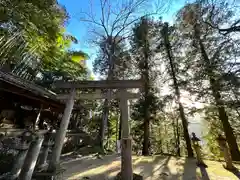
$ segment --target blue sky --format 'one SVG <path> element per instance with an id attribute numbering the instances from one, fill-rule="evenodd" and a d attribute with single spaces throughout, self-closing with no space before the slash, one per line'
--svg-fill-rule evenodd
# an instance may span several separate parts
<path id="1" fill-rule="evenodd" d="M 95 57 L 95 52 L 93 48 L 89 46 L 86 40 L 88 35 L 86 24 L 85 24 L 79 20 L 79 14 L 81 11 L 85 11 L 89 9 L 89 0 L 58 0 L 59 3 L 65 7 L 69 15 L 69 20 L 67 24 L 67 32 L 74 36 L 78 39 L 79 43 L 72 46 L 72 48 L 78 50 L 82 50 L 90 55 L 90 59 L 87 61 L 87 65 L 90 70 L 92 70 L 92 63 Z M 183 0 L 175 0 L 170 6 L 168 11 L 161 15 L 165 21 L 172 21 L 176 12 L 183 6 L 185 1 Z M 97 5 L 97 7 L 94 7 L 97 14 L 100 10 Z M 100 0 L 93 0 L 95 2 Z"/>

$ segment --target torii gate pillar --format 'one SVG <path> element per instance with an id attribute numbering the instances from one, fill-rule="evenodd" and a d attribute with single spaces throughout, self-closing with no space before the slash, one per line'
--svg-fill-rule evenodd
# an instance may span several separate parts
<path id="1" fill-rule="evenodd" d="M 122 135 L 121 148 L 122 146 L 121 155 L 121 179 L 128 180 L 132 180 L 133 178 L 132 159 L 132 142 L 129 131 L 129 110 L 127 93 L 126 89 L 121 89 L 123 90 L 120 90 L 121 95 L 120 102 L 120 107 L 122 118 Z"/>
<path id="2" fill-rule="evenodd" d="M 129 134 L 129 126 L 128 122 L 129 118 L 128 99 L 129 98 L 126 89 L 142 88 L 143 84 L 141 79 L 139 80 L 120 80 L 90 81 L 86 81 L 64 82 L 60 81 L 55 83 L 53 86 L 60 88 L 67 89 L 71 88 L 76 89 L 119 89 L 121 92 L 120 103 L 120 107 L 122 115 L 122 156 L 121 173 L 122 179 L 127 180 L 133 180 L 132 159 L 132 149 L 131 138 Z M 75 91 L 70 97 L 68 101 L 67 106 L 64 112 L 64 115 L 59 132 L 58 133 L 57 138 L 55 142 L 56 143 L 54 148 L 52 160 L 50 163 L 50 168 L 55 167 L 59 163 L 59 159 L 65 136 L 67 127 L 70 119 L 70 115 L 73 107 L 74 101 Z"/>
<path id="3" fill-rule="evenodd" d="M 55 171 L 59 165 L 60 159 L 60 157 L 66 134 L 70 119 L 72 111 L 74 105 L 75 93 L 76 95 L 75 89 L 72 89 L 68 99 L 66 105 L 62 119 L 59 130 L 57 132 L 55 138 L 53 151 L 51 161 L 50 159 L 48 170 L 51 171 Z"/>

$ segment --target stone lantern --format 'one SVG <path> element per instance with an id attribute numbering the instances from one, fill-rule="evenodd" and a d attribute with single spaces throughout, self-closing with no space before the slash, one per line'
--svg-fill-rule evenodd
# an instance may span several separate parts
<path id="1" fill-rule="evenodd" d="M 24 163 L 29 147 L 30 144 L 33 138 L 32 137 L 32 132 L 30 131 L 26 131 L 21 134 L 13 138 L 8 137 L 5 135 L 1 134 L 0 136 L 0 140 L 4 142 L 2 143 L 9 148 L 14 150 L 18 152 L 14 158 L 13 165 L 11 171 L 1 176 L 0 179 L 4 178 L 5 179 L 17 179 L 22 170 Z M 12 141 L 13 140 L 15 141 Z"/>
<path id="2" fill-rule="evenodd" d="M 226 142 L 226 140 L 220 133 L 217 139 L 216 139 L 218 142 L 220 149 L 221 152 L 223 153 L 224 159 L 226 163 L 226 164 L 225 168 L 229 170 L 234 170 L 235 168 L 232 162 L 231 154 L 230 154 L 228 146 Z"/>
<path id="3" fill-rule="evenodd" d="M 47 159 L 50 148 L 54 145 L 54 143 L 52 139 L 52 132 L 53 130 L 51 129 L 45 134 L 44 139 L 42 146 L 43 146 L 42 148 L 42 152 L 39 156 L 38 162 L 37 164 L 37 168 L 38 170 L 42 170 L 43 168 L 47 166 Z"/>
<path id="4" fill-rule="evenodd" d="M 21 135 L 18 137 L 21 138 L 20 143 L 21 144 L 16 144 L 12 146 L 13 149 L 18 150 L 18 153 L 15 159 L 10 175 L 11 178 L 9 179 L 13 179 L 18 177 L 22 169 L 24 162 L 25 159 L 29 148 L 30 143 L 33 139 L 32 134 L 30 131 L 26 131 Z"/>
<path id="5" fill-rule="evenodd" d="M 193 145 L 193 147 L 196 153 L 197 163 L 198 166 L 202 166 L 207 167 L 207 166 L 204 162 L 202 158 L 201 147 L 199 143 L 201 141 L 198 137 L 197 138 L 195 133 L 192 133 L 192 138 L 191 138 Z"/>

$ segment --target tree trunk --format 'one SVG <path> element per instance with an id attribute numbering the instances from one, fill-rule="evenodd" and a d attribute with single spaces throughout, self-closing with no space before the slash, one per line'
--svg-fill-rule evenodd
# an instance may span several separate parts
<path id="1" fill-rule="evenodd" d="M 109 109 L 108 105 L 109 105 L 108 99 L 105 99 L 103 107 L 104 108 L 103 113 L 103 115 L 100 127 L 99 136 L 99 145 L 101 149 L 102 152 L 104 152 L 104 143 L 105 137 L 107 126 L 108 119 Z"/>
<path id="2" fill-rule="evenodd" d="M 144 78 L 144 93 L 145 103 L 144 112 L 145 110 L 144 117 L 144 133 L 143 144 L 142 155 L 146 156 L 149 155 L 150 139 L 149 141 L 150 131 L 150 116 L 149 107 L 150 105 L 148 101 L 149 93 L 150 84 L 149 73 L 149 65 L 148 58 L 149 60 L 148 53 L 148 48 L 146 44 L 145 45 L 146 47 L 144 49 L 144 70 L 143 74 Z"/>
<path id="3" fill-rule="evenodd" d="M 229 122 L 227 114 L 223 103 L 221 99 L 221 95 L 220 95 L 219 91 L 217 91 L 215 87 L 211 82 L 211 87 L 213 95 L 215 99 L 215 101 L 218 111 L 219 115 L 219 119 L 221 120 L 225 134 L 226 138 L 227 141 L 230 149 L 231 155 L 233 160 L 238 161 L 240 161 L 240 154 L 237 143 L 236 138 L 234 135 L 233 130 Z M 210 81 L 212 81 L 211 79 Z M 216 84 L 215 82 L 214 84 Z"/>
<path id="4" fill-rule="evenodd" d="M 80 120 L 78 120 L 79 114 L 80 113 L 76 112 L 72 119 L 72 124 L 71 122 L 72 126 L 72 130 L 77 131 L 75 132 L 79 131 L 78 121 Z M 72 137 L 74 144 L 75 148 L 78 148 L 78 146 L 80 142 L 81 137 L 79 136 L 74 136 Z"/>
<path id="5" fill-rule="evenodd" d="M 144 121 L 144 133 L 143 144 L 142 155 L 145 156 L 149 155 L 149 151 L 150 143 L 149 139 L 150 133 L 150 124 L 149 109 L 149 105 L 147 101 L 148 95 L 148 87 L 149 89 L 148 85 L 146 85 L 145 94 L 145 111 L 144 116 L 145 114 Z M 148 84 L 147 82 L 146 84 Z"/>
<path id="6" fill-rule="evenodd" d="M 177 155 L 180 156 L 181 156 L 180 145 L 180 136 L 179 131 L 178 118 L 176 118 L 176 123 L 177 121 L 176 128 L 177 142 Z"/>
<path id="7" fill-rule="evenodd" d="M 176 125 L 174 121 L 175 121 L 173 118 L 172 124 L 174 133 L 175 143 L 175 148 L 176 148 L 175 152 L 177 156 L 180 156 L 180 146 L 179 148 L 180 144 L 180 139 L 178 129 L 178 120 L 176 117 Z"/>
<path id="8" fill-rule="evenodd" d="M 149 120 L 146 120 L 145 118 L 144 123 L 144 135 L 143 144 L 142 155 L 146 156 L 149 155 L 149 148 L 150 144 L 149 137 L 150 133 L 149 126 Z"/>
<path id="9" fill-rule="evenodd" d="M 121 140 L 122 134 L 122 116 L 120 111 L 119 125 L 118 136 L 118 140 Z"/>
<path id="10" fill-rule="evenodd" d="M 168 59 L 169 59 L 170 69 L 171 74 L 175 91 L 175 96 L 177 97 L 177 101 L 179 108 L 180 117 L 182 121 L 183 130 L 184 134 L 184 138 L 186 142 L 188 157 L 193 157 L 193 151 L 191 146 L 191 142 L 188 130 L 188 122 L 186 118 L 183 106 L 180 100 L 181 99 L 180 90 L 179 88 L 175 70 L 174 61 L 171 51 L 171 45 L 169 41 L 168 32 L 169 32 L 167 23 L 166 22 L 162 31 L 162 34 L 164 38 L 164 44 L 166 51 Z"/>
<path id="11" fill-rule="evenodd" d="M 240 161 L 240 154 L 236 139 L 236 138 L 234 135 L 233 130 L 229 122 L 228 116 L 225 109 L 224 104 L 221 98 L 220 90 L 220 86 L 219 81 L 215 80 L 216 75 L 214 74 L 213 69 L 215 69 L 211 66 L 211 62 L 208 56 L 204 46 L 200 37 L 200 33 L 198 28 L 199 27 L 195 26 L 195 35 L 197 39 L 200 46 L 200 51 L 201 49 L 202 56 L 205 62 L 204 61 L 206 71 L 209 79 L 211 91 L 212 91 L 212 94 L 215 100 L 215 103 L 217 107 L 219 115 L 219 119 L 221 120 L 226 138 L 228 144 L 230 149 L 231 155 L 233 160 L 238 161 Z"/>
<path id="12" fill-rule="evenodd" d="M 105 99 L 104 103 L 104 107 L 102 120 L 100 128 L 100 132 L 99 136 L 100 138 L 100 142 L 99 140 L 101 150 L 104 151 L 104 146 L 105 134 L 107 130 L 108 121 L 109 109 L 109 100 L 107 99 Z M 115 40 L 112 40 L 112 37 L 108 37 L 109 40 L 110 38 L 110 51 L 109 53 L 107 49 L 105 49 L 105 52 L 108 56 L 108 60 L 109 68 L 107 78 L 107 80 L 112 80 L 114 77 L 114 62 L 115 44 Z M 108 88 L 107 93 L 111 93 L 111 89 L 110 91 Z"/>
<path id="13" fill-rule="evenodd" d="M 188 130 L 188 124 L 187 120 L 185 116 L 184 110 L 182 104 L 179 102 L 179 106 L 180 116 L 182 121 L 184 136 L 186 143 L 188 155 L 188 157 L 193 157 L 194 155 L 193 156 L 193 151 L 191 146 L 191 142 Z M 181 100 L 177 100 L 179 101 Z"/>

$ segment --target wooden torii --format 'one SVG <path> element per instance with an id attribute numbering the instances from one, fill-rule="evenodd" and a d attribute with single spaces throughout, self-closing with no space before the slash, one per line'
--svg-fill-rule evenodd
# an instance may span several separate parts
<path id="1" fill-rule="evenodd" d="M 61 152 L 63 146 L 64 140 L 70 119 L 72 110 L 74 105 L 74 101 L 76 98 L 92 100 L 95 99 L 115 98 L 120 99 L 120 107 L 122 118 L 122 138 L 121 171 L 122 179 L 127 180 L 133 180 L 132 159 L 132 148 L 131 139 L 129 131 L 129 124 L 128 122 L 129 118 L 129 114 L 128 99 L 135 99 L 139 97 L 139 94 L 127 92 L 127 88 L 128 89 L 142 88 L 143 85 L 141 80 L 104 80 L 100 81 L 84 81 L 66 82 L 58 81 L 54 83 L 54 87 L 62 89 L 70 89 L 70 93 L 68 96 L 64 95 L 60 95 L 58 99 L 66 99 L 66 105 L 60 126 L 60 128 L 57 132 L 55 143 L 53 150 L 52 157 L 49 164 L 48 170 L 52 171 L 56 170 L 59 165 L 60 158 Z M 76 89 L 118 89 L 117 93 L 109 95 L 110 94 L 101 94 L 97 93 L 93 94 L 84 94 L 77 97 L 76 94 Z"/>

